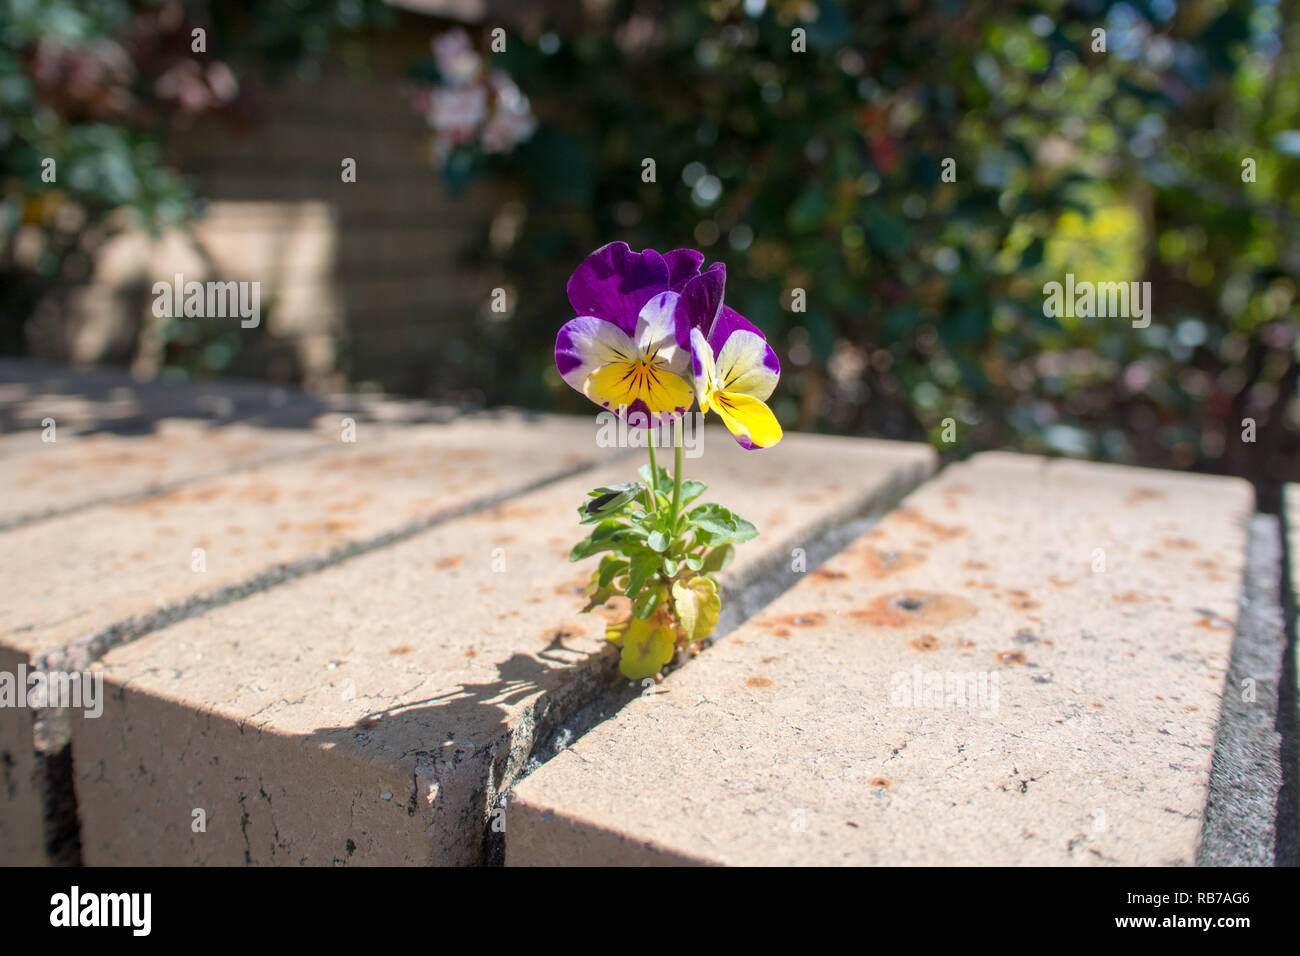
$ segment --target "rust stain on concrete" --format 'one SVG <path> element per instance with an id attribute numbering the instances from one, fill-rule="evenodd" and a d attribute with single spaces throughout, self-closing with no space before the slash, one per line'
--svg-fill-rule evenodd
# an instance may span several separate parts
<path id="1" fill-rule="evenodd" d="M 864 609 L 857 609 L 849 612 L 851 617 L 874 626 L 899 628 L 913 626 L 937 627 L 975 616 L 977 609 L 971 601 L 961 596 L 928 591 L 903 591 L 880 596 Z"/>
<path id="2" fill-rule="evenodd" d="M 867 574 L 874 579 L 879 579 L 918 565 L 926 561 L 926 556 L 916 552 L 908 552 L 871 549 L 864 555 Z"/>

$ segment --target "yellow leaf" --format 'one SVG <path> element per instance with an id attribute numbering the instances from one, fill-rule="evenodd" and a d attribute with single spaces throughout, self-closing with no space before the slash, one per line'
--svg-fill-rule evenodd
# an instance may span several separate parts
<path id="1" fill-rule="evenodd" d="M 621 645 L 631 623 L 631 618 L 630 620 L 608 624 L 605 634 L 607 640 L 617 645 Z"/>
<path id="2" fill-rule="evenodd" d="M 673 657 L 676 634 L 672 627 L 655 627 L 651 622 L 633 619 L 625 625 L 623 633 L 623 645 L 620 662 L 620 671 L 624 676 L 634 680 L 654 676 Z"/>
<path id="3" fill-rule="evenodd" d="M 691 642 L 699 641 L 709 636 L 717 625 L 721 604 L 716 584 L 709 578 L 698 576 L 689 580 L 675 582 L 672 589 L 674 605 L 678 619 Z"/>

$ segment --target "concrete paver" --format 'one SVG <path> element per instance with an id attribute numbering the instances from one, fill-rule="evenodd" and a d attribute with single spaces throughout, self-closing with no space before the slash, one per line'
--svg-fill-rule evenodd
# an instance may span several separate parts
<path id="1" fill-rule="evenodd" d="M 160 494 L 72 512 L 6 529 L 0 555 L 0 580 L 5 581 L 6 599 L 0 610 L 0 649 L 15 674 L 18 667 L 77 672 L 109 648 L 154 628 L 313 569 L 347 555 L 608 458 L 613 452 L 597 446 L 592 419 L 498 415 L 466 417 L 445 425 L 358 424 L 354 442 L 340 442 L 336 448 L 181 485 Z M 14 759 L 14 787 L 0 792 L 0 824 L 10 833 L 40 832 L 42 824 L 30 816 L 33 803 L 54 798 L 30 796 L 33 773 L 40 788 L 69 742 L 64 711 L 0 708 L 0 740 L 28 742 L 28 755 Z M 6 859 L 6 843 L 0 843 L 0 860 Z M 91 473 L 76 476 L 89 484 Z"/>
<path id="2" fill-rule="evenodd" d="M 600 615 L 579 615 L 581 589 L 595 561 L 572 566 L 566 555 L 582 534 L 574 511 L 587 488 L 628 478 L 635 463 L 619 463 L 574 477 L 442 525 L 415 537 L 179 623 L 109 652 L 100 662 L 108 690 L 105 714 L 74 724 L 73 748 L 84 857 L 91 864 L 470 863 L 483 859 L 483 835 L 493 821 L 495 795 L 512 781 L 537 745 L 607 684 L 612 670 Z M 704 457 L 689 464 L 689 476 L 710 482 L 709 498 L 734 506 L 759 524 L 762 536 L 740 548 L 728 575 L 733 584 L 808 545 L 811 535 L 921 480 L 935 464 L 929 447 L 798 435 L 763 453 L 746 453 L 721 433 L 709 433 Z M 194 831 L 195 811 L 202 811 L 206 829 Z"/>
<path id="3" fill-rule="evenodd" d="M 950 468 L 755 618 L 524 779 L 510 797 L 505 840 L 508 865 L 698 861 L 725 864 L 1191 864 L 1195 856 L 1234 630 L 1253 493 L 1243 481 L 993 453 Z"/>

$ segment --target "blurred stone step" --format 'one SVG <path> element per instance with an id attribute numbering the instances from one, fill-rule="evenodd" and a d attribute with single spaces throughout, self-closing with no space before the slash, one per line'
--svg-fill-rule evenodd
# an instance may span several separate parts
<path id="1" fill-rule="evenodd" d="M 769 865 L 822 864 L 1180 865 L 1194 863 L 1233 636 L 1253 493 L 1243 481 L 992 453 L 950 468 L 759 615 L 524 779 L 509 797 L 505 855 L 508 865 L 700 863 Z"/>
<path id="2" fill-rule="evenodd" d="M 323 451 L 339 444 L 339 435 L 317 430 L 267 429 L 240 424 L 216 426 L 184 419 L 168 419 L 158 422 L 149 434 L 129 438 L 107 433 L 54 433 L 55 441 L 42 440 L 40 429 L 0 437 L 0 475 L 6 494 L 0 504 L 0 529 L 76 510 L 92 504 L 125 500 L 169 490 L 187 481 L 231 472 L 257 464 Z"/>
<path id="3" fill-rule="evenodd" d="M 197 424 L 226 425 L 237 423 L 268 428 L 320 430 L 337 438 L 339 420 L 348 416 L 358 423 L 385 422 L 393 424 L 444 423 L 456 417 L 457 409 L 425 401 L 364 394 L 313 395 L 298 389 L 255 382 L 226 380 L 190 383 L 138 382 L 123 370 L 102 368 L 72 369 L 35 362 L 0 359 L 0 433 L 0 458 L 31 453 L 31 440 L 39 441 L 48 419 L 54 420 L 58 442 L 68 435 L 146 436 L 174 420 L 191 420 Z"/>
<path id="4" fill-rule="evenodd" d="M 109 648 L 158 627 L 365 550 L 407 536 L 454 515 L 483 506 L 609 458 L 610 451 L 597 447 L 592 419 L 504 415 L 464 417 L 446 425 L 393 426 L 357 423 L 354 442 L 339 441 L 328 451 L 193 482 L 153 496 L 73 512 L 0 531 L 0 580 L 5 581 L 6 599 L 0 611 L 0 672 L 15 674 L 20 668 L 79 672 Z M 30 787 L 56 798 L 46 777 L 59 775 L 68 736 L 64 712 L 0 708 L 0 740 L 13 765 L 13 784 L 0 790 L 0 835 L 40 830 L 39 821 L 32 821 Z M 0 862 L 7 862 L 8 843 L 0 837 Z M 79 479 L 93 484 L 94 473 L 84 472 Z"/>
<path id="5" fill-rule="evenodd" d="M 389 433 L 415 421 L 447 422 L 456 416 L 450 409 L 416 403 L 387 402 L 349 396 L 301 403 L 266 412 L 263 418 L 280 415 L 283 426 L 236 421 L 225 425 L 192 417 L 132 418 L 132 434 L 122 435 L 101 428 L 80 432 L 55 426 L 52 442 L 42 437 L 47 432 L 38 426 L 0 436 L 0 480 L 8 490 L 0 506 L 0 530 L 99 504 L 114 504 L 174 490 L 196 480 L 227 475 L 258 465 L 299 458 L 344 446 L 347 432 L 363 429 L 369 439 L 403 439 Z"/>
<path id="6" fill-rule="evenodd" d="M 595 562 L 571 565 L 566 556 L 583 532 L 574 512 L 588 488 L 630 478 L 638 461 L 628 459 L 538 490 L 323 571 L 226 605 L 111 651 L 95 666 L 104 672 L 107 705 L 101 718 L 74 721 L 73 750 L 84 859 L 91 864 L 464 864 L 480 862 L 497 794 L 508 787 L 539 743 L 606 687 L 613 675 L 601 614 L 580 615 L 581 591 Z M 723 433 L 709 431 L 703 458 L 688 462 L 689 476 L 710 482 L 709 499 L 732 504 L 760 526 L 761 538 L 742 547 L 726 575 L 730 588 L 789 563 L 792 549 L 813 547 L 813 537 L 856 514 L 885 508 L 934 468 L 934 454 L 928 446 L 792 435 L 771 451 L 743 452 Z M 555 455 L 579 445 L 558 430 L 545 433 Z"/>
<path id="7" fill-rule="evenodd" d="M 147 433 L 155 422 L 164 418 L 183 418 L 215 423 L 254 419 L 261 421 L 286 409 L 298 410 L 318 403 L 301 391 L 259 383 L 229 381 L 181 384 L 136 381 L 124 370 L 98 367 L 79 369 L 48 365 L 37 362 L 0 359 L 0 431 L 41 430 L 46 419 L 54 419 L 59 435 L 100 430 L 132 435 Z M 0 453 L 28 450 L 25 441 L 13 442 L 6 438 Z"/>

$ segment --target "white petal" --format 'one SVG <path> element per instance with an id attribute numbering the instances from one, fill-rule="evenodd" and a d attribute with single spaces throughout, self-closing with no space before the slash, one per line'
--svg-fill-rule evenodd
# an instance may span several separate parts
<path id="1" fill-rule="evenodd" d="M 675 292 L 665 292 L 651 298 L 641 310 L 638 317 L 635 335 L 638 352 L 643 359 L 653 362 L 656 366 L 673 372 L 684 378 L 689 375 L 687 355 L 678 347 L 674 317 L 678 296 Z"/>
<path id="2" fill-rule="evenodd" d="M 772 394 L 779 380 L 779 374 L 768 362 L 770 347 L 762 337 L 746 330 L 736 330 L 729 336 L 717 355 L 715 377 L 718 388 L 724 391 L 740 393 L 764 401 Z"/>

